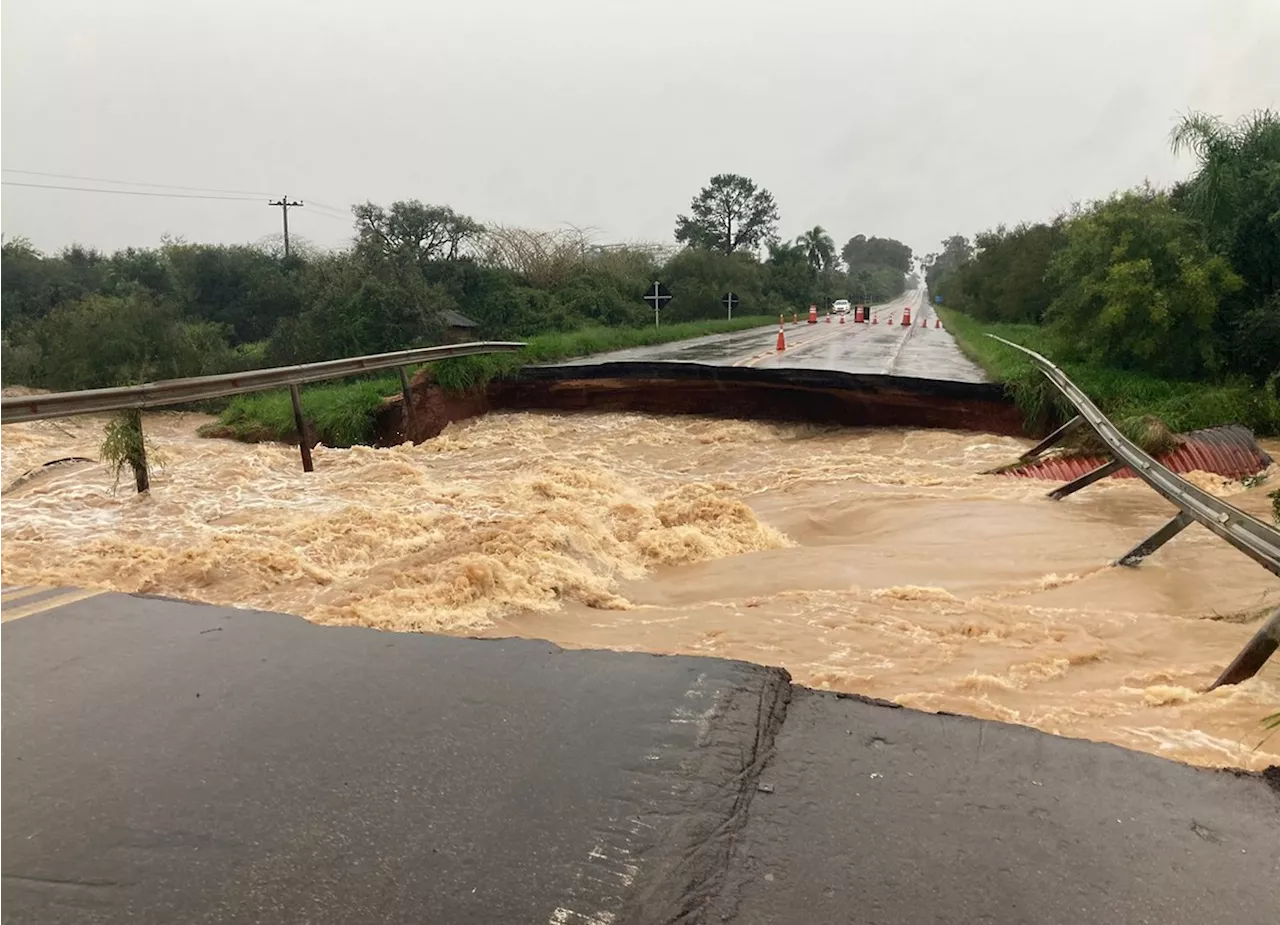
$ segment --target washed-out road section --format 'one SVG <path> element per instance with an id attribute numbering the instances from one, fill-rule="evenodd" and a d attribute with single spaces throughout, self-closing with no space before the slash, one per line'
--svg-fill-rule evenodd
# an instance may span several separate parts
<path id="1" fill-rule="evenodd" d="M 1280 801 L 1274 776 L 1197 769 L 1107 745 L 1057 738 L 1022 727 L 914 711 L 795 687 L 784 671 L 732 661 L 608 652 L 570 652 L 533 640 L 474 640 L 317 626 L 295 617 L 106 593 L 46 609 L 28 603 L 3 623 L 3 917 L 5 922 L 515 922 L 593 925 L 660 922 L 1233 923 L 1270 923 L 1280 905 L 1280 864 L 1275 850 Z"/>

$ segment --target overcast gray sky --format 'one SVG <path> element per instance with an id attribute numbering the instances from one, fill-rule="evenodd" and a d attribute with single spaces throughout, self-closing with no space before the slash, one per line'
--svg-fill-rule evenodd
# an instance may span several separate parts
<path id="1" fill-rule="evenodd" d="M 840 243 L 856 232 L 898 237 L 923 254 L 949 233 L 1047 217 L 1071 203 L 1150 180 L 1167 184 L 1190 170 L 1168 151 L 1167 135 L 1179 112 L 1197 108 L 1230 117 L 1280 100 L 1280 2 L 1269 0 L 558 0 L 3 0 L 2 156 L 5 181 L 90 186 L 105 184 L 13 173 L 17 170 L 281 194 L 345 210 L 352 202 L 413 198 L 450 205 L 483 221 L 539 227 L 590 226 L 601 241 L 671 240 L 675 216 L 714 172 L 744 173 L 776 194 L 785 238 L 822 223 Z M 74 241 L 103 248 L 156 244 L 165 233 L 195 241 L 250 242 L 279 230 L 279 213 L 259 198 L 221 203 L 3 186 L 3 235 L 25 235 L 46 251 Z M 291 212 L 291 231 L 323 246 L 340 245 L 349 235 L 349 220 L 315 207 Z"/>

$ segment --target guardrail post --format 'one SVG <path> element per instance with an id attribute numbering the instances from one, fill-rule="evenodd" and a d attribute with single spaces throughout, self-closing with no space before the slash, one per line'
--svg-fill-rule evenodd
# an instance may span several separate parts
<path id="1" fill-rule="evenodd" d="M 1220 686 L 1237 684 L 1254 676 L 1280 646 L 1280 607 L 1268 619 L 1230 664 L 1207 690 L 1213 690 Z"/>
<path id="2" fill-rule="evenodd" d="M 296 428 L 298 434 L 303 468 L 304 472 L 313 472 L 313 465 L 311 451 L 302 411 L 300 391 L 298 384 L 291 384 L 289 387 Z"/>
<path id="3" fill-rule="evenodd" d="M 1104 478 L 1126 467 L 1126 463 L 1117 459 L 1113 459 L 1070 482 L 1048 493 L 1048 497 L 1059 500 Z"/>
<path id="4" fill-rule="evenodd" d="M 1184 512 L 1179 513 L 1147 538 L 1117 560 L 1115 564 L 1123 566 L 1136 566 L 1143 559 L 1157 550 L 1184 529 L 1192 522 L 1192 518 Z"/>
<path id="5" fill-rule="evenodd" d="M 405 439 L 409 439 L 409 427 L 412 415 L 412 395 L 410 386 L 410 382 L 405 367 L 397 367 L 402 388 L 403 406 L 403 426 Z"/>
<path id="6" fill-rule="evenodd" d="M 149 492 L 150 487 L 149 478 L 149 470 L 146 452 L 144 431 L 142 427 L 141 412 L 137 412 L 137 428 L 138 444 L 136 450 L 136 458 L 129 460 L 134 473 L 136 489 L 139 494 Z"/>
<path id="7" fill-rule="evenodd" d="M 1019 462 L 1028 462 L 1038 457 L 1072 433 L 1085 423 L 1084 419 L 1081 415 L 1077 415 L 1058 428 L 1033 447 L 1028 450 L 1019 457 Z"/>

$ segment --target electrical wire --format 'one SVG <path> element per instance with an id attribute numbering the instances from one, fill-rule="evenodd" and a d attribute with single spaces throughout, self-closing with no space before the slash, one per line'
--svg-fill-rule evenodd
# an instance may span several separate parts
<path id="1" fill-rule="evenodd" d="M 110 189 L 102 189 L 73 186 L 37 184 L 3 180 L 0 184 L 10 186 L 44 189 L 75 191 L 155 197 L 223 201 L 243 201 L 258 202 L 262 200 L 258 197 L 238 196 L 217 196 L 190 194 L 157 192 L 150 192 L 138 190 Z"/>
<path id="2" fill-rule="evenodd" d="M 348 211 L 308 197 L 305 201 L 312 206 L 342 215 L 346 218 L 350 213 Z"/>
<path id="3" fill-rule="evenodd" d="M 2 180 L 3 185 L 31 188 L 145 196 L 149 197 L 236 201 L 257 201 L 272 194 L 249 191 L 120 180 L 114 179 L 23 170 L 12 168 L 0 168 L 6 173 L 143 187 L 164 190 L 183 190 L 202 193 L 216 193 L 225 195 L 209 196 L 121 189 L 105 189 L 56 184 L 29 183 L 12 180 Z M 316 200 L 304 199 L 310 204 L 313 214 L 348 223 L 351 219 L 350 214 L 338 208 Z"/>
<path id="4" fill-rule="evenodd" d="M 311 214 L 348 224 L 352 221 L 352 217 L 348 215 L 342 215 L 330 213 L 319 209 L 307 209 Z"/>
<path id="5" fill-rule="evenodd" d="M 3 172 L 33 176 L 94 182 L 128 186 L 136 186 L 161 189 L 171 189 L 195 192 L 220 193 L 232 195 L 261 196 L 268 196 L 273 194 L 257 191 L 235 190 L 132 181 L 95 177 L 24 170 L 12 168 L 0 168 Z"/>

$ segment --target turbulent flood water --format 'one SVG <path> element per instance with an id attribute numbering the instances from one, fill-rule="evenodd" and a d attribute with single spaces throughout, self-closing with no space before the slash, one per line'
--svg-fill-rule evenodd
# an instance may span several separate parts
<path id="1" fill-rule="evenodd" d="M 73 419 L 4 427 L 0 476 L 4 583 L 108 588 L 295 613 L 323 623 L 485 636 L 528 635 L 571 646 L 719 656 L 785 666 L 799 684 L 890 699 L 908 706 L 1028 724 L 1050 732 L 1111 742 L 1194 763 L 1259 768 L 1280 762 L 1280 735 L 1262 744 L 1261 716 L 1280 708 L 1280 659 L 1244 685 L 1200 693 L 1251 635 L 1258 610 L 1280 604 L 1280 582 L 1206 531 L 1193 526 L 1136 570 L 1105 565 L 1173 514 L 1170 506 L 1137 480 L 1108 480 L 1058 504 L 1044 499 L 1049 483 L 976 474 L 1017 455 L 1027 442 L 972 433 L 884 429 L 864 430 L 620 414 L 511 413 L 455 425 L 429 444 L 385 449 L 315 449 L 316 472 L 303 475 L 295 448 L 198 439 L 196 415 L 148 415 L 146 427 L 162 463 L 147 499 L 94 463 L 72 463 L 23 479 L 28 470 L 54 458 L 95 455 L 101 420 Z M 1263 517 L 1268 486 L 1250 489 L 1199 473 L 1198 482 Z"/>

